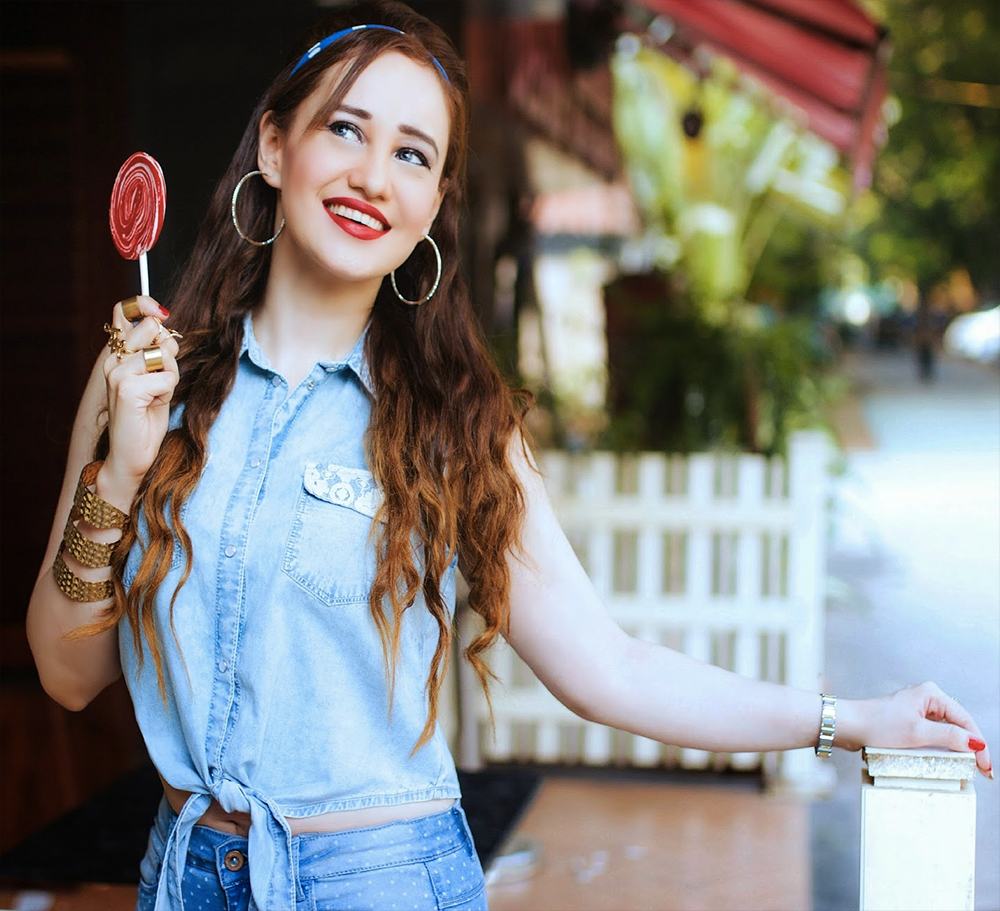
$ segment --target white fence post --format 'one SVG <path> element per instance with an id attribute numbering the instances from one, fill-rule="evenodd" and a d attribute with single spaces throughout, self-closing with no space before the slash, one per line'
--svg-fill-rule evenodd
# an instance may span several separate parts
<path id="1" fill-rule="evenodd" d="M 539 461 L 554 508 L 583 565 L 614 619 L 630 634 L 645 641 L 658 642 L 751 677 L 819 691 L 822 670 L 828 444 L 822 433 L 806 432 L 793 436 L 787 461 L 748 454 L 702 453 L 689 456 L 542 453 Z M 777 755 L 765 763 L 760 753 L 727 754 L 672 747 L 580 720 L 559 704 L 503 642 L 496 645 L 487 658 L 499 681 L 490 689 L 497 728 L 490 737 L 486 704 L 479 691 L 461 693 L 462 765 L 474 767 L 485 761 L 521 761 L 698 768 L 763 768 L 772 784 L 801 793 L 828 790 L 828 769 L 808 749 Z M 472 618 L 459 614 L 463 642 L 470 638 Z M 468 672 L 459 678 L 463 690 L 473 682 Z"/>
<path id="2" fill-rule="evenodd" d="M 976 803 L 974 780 L 976 769 L 974 754 L 923 750 L 900 750 L 866 747 L 865 752 L 868 768 L 863 775 L 862 796 L 860 910 L 870 911 L 971 911 L 974 907 Z"/>

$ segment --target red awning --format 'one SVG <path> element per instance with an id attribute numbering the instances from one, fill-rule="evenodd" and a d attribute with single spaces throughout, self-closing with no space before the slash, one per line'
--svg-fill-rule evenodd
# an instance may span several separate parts
<path id="1" fill-rule="evenodd" d="M 754 78 L 803 112 L 808 128 L 847 154 L 858 188 L 869 185 L 882 103 L 886 93 L 886 70 L 889 48 L 885 30 L 852 0 L 641 0 L 641 5 L 655 15 L 669 17 L 675 29 L 660 49 L 687 63 L 700 47 L 730 58 L 741 71 Z"/>

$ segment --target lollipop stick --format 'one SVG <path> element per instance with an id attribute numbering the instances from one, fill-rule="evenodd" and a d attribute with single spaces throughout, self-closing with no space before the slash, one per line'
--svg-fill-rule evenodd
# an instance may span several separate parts
<path id="1" fill-rule="evenodd" d="M 139 261 L 141 284 L 141 293 L 144 297 L 149 295 L 149 278 L 148 271 L 147 254 L 144 252 L 139 255 Z"/>

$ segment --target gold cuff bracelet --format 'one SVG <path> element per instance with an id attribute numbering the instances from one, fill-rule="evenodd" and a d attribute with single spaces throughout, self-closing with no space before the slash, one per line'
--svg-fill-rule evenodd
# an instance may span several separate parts
<path id="1" fill-rule="evenodd" d="M 88 464 L 81 473 L 75 496 L 73 507 L 77 515 L 88 524 L 98 529 L 124 528 L 128 520 L 127 514 L 99 497 L 87 488 L 95 483 L 102 461 L 95 461 Z"/>
<path id="2" fill-rule="evenodd" d="M 81 533 L 76 526 L 71 515 L 67 522 L 63 541 L 66 551 L 72 555 L 82 565 L 92 568 L 102 568 L 110 565 L 112 552 L 116 543 L 105 543 L 94 541 Z"/>
<path id="3" fill-rule="evenodd" d="M 65 564 L 60 551 L 55 560 L 53 566 L 53 574 L 57 587 L 69 598 L 78 602 L 94 602 L 106 600 L 114 596 L 114 585 L 111 579 L 99 582 L 90 582 L 80 578 Z"/>

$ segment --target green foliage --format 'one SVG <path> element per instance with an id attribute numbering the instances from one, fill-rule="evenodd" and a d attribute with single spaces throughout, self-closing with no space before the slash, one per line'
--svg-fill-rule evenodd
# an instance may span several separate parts
<path id="1" fill-rule="evenodd" d="M 606 289 L 611 357 L 611 419 L 600 443 L 613 449 L 689 452 L 722 447 L 769 454 L 784 453 L 789 434 L 796 429 L 821 425 L 838 386 L 830 374 L 831 352 L 812 319 L 801 316 L 778 319 L 767 308 L 742 307 L 737 318 L 724 325 L 710 320 L 675 296 L 666 281 L 653 276 L 623 278 Z"/>
<path id="2" fill-rule="evenodd" d="M 980 293 L 995 294 L 1000 290 L 1000 115 L 1000 4 L 989 0 L 873 0 L 868 5 L 889 28 L 894 50 L 890 70 L 890 89 L 898 119 L 889 129 L 888 142 L 877 158 L 871 197 L 864 201 L 854 242 L 857 250 L 873 267 L 876 279 L 892 276 L 912 280 L 925 291 L 957 269 L 966 268 Z"/>
<path id="3" fill-rule="evenodd" d="M 649 232 L 664 234 L 673 241 L 674 259 L 656 264 L 662 269 L 682 274 L 692 303 L 710 320 L 725 323 L 747 297 L 748 286 L 777 225 L 789 219 L 827 224 L 842 213 L 845 203 L 843 174 L 837 170 L 837 155 L 829 145 L 772 112 L 769 97 L 732 89 L 737 73 L 724 60 L 716 60 L 711 76 L 699 79 L 662 53 L 639 48 L 634 54 L 620 53 L 614 61 L 616 134 L 623 150 L 629 178 Z M 701 127 L 692 137 L 681 128 L 686 115 L 700 117 Z"/>
<path id="4" fill-rule="evenodd" d="M 641 50 L 617 58 L 614 64 L 616 129 L 632 185 L 649 232 L 667 237 L 675 256 L 657 263 L 659 273 L 622 279 L 606 290 L 610 363 L 610 422 L 600 442 L 617 449 L 651 449 L 686 452 L 722 447 L 774 454 L 783 452 L 793 429 L 823 424 L 834 385 L 829 375 L 830 358 L 812 319 L 820 290 L 830 277 L 825 262 L 837 250 L 831 226 L 844 210 L 846 181 L 832 147 L 773 113 L 767 98 L 732 89 L 736 73 L 720 60 L 710 77 L 699 80 L 660 53 Z M 681 126 L 685 113 L 700 111 L 704 124 L 697 136 L 686 136 Z"/>
<path id="5" fill-rule="evenodd" d="M 748 299 L 769 305 L 782 314 L 808 317 L 816 314 L 818 302 L 824 289 L 839 286 L 841 279 L 839 265 L 844 255 L 845 241 L 841 235 L 807 218 L 790 213 L 778 221 L 759 260 L 747 295 Z"/>

